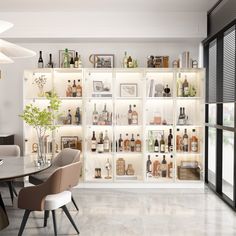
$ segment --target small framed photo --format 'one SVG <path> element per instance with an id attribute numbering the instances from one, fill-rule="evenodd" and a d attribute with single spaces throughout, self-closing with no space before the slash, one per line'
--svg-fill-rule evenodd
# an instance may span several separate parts
<path id="1" fill-rule="evenodd" d="M 148 138 L 152 137 L 150 136 L 152 135 L 155 140 L 156 138 L 159 142 L 161 139 L 162 135 L 164 135 L 164 130 L 149 130 L 148 133 Z"/>
<path id="2" fill-rule="evenodd" d="M 120 86 L 120 97 L 137 97 L 138 95 L 138 85 L 135 83 L 121 83 Z"/>
<path id="3" fill-rule="evenodd" d="M 104 88 L 104 86 L 102 81 L 93 81 L 93 91 L 96 92 L 103 92 L 104 90 L 103 86 Z"/>
<path id="4" fill-rule="evenodd" d="M 63 63 L 64 56 L 65 52 L 65 50 L 59 50 L 59 66 L 60 68 L 64 68 Z M 68 50 L 69 57 L 69 61 L 70 63 L 70 59 L 75 57 L 75 51 L 73 50 Z"/>
<path id="5" fill-rule="evenodd" d="M 79 149 L 78 148 L 78 136 L 62 136 L 61 139 L 61 150 L 65 148 Z"/>
<path id="6" fill-rule="evenodd" d="M 114 54 L 95 54 L 93 55 L 94 57 L 94 67 L 97 68 L 113 68 L 114 66 Z"/>

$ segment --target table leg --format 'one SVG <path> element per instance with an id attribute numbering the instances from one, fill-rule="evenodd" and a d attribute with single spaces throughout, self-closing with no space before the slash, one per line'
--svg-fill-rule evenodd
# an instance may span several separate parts
<path id="1" fill-rule="evenodd" d="M 2 198 L 1 193 L 0 194 L 0 230 L 4 229 L 5 228 L 9 225 L 9 222 L 7 214 L 5 208 Z"/>

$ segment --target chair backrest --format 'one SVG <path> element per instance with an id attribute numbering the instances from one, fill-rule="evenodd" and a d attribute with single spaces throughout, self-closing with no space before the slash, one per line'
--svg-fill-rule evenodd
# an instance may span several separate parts
<path id="1" fill-rule="evenodd" d="M 0 156 L 20 156 L 20 149 L 18 145 L 0 145 Z"/>
<path id="2" fill-rule="evenodd" d="M 80 160 L 80 150 L 73 149 L 69 148 L 65 148 L 58 154 L 53 162 L 53 166 L 63 167 L 64 166 L 72 163 L 77 162 Z"/>
<path id="3" fill-rule="evenodd" d="M 50 194 L 54 194 L 59 193 L 66 190 L 70 190 L 72 187 L 76 186 L 79 182 L 80 175 L 81 173 L 81 168 L 82 164 L 79 160 L 79 162 L 75 162 L 65 166 L 58 168 L 48 179 L 45 183 L 46 185 L 47 183 L 50 187 Z"/>

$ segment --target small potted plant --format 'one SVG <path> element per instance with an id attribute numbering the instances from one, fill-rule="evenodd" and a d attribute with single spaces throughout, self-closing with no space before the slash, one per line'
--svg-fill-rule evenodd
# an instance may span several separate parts
<path id="1" fill-rule="evenodd" d="M 55 120 L 58 118 L 59 114 L 59 110 L 61 102 L 58 97 L 56 93 L 53 91 L 49 93 L 46 93 L 46 97 L 49 101 L 49 106 L 46 108 L 40 108 L 37 106 L 33 104 L 26 105 L 25 108 L 20 116 L 27 124 L 31 126 L 36 130 L 38 141 L 38 162 L 41 164 L 45 163 L 46 159 L 44 144 L 44 139 L 47 131 L 51 131 L 56 129 L 58 125 L 55 125 Z"/>

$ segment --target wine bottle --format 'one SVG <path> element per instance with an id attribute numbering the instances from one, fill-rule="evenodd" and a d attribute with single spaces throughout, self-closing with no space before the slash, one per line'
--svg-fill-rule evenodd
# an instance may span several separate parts
<path id="1" fill-rule="evenodd" d="M 107 125 L 108 117 L 108 112 L 106 108 L 106 104 L 104 104 L 104 108 L 102 112 L 102 118 L 105 124 Z"/>
<path id="2" fill-rule="evenodd" d="M 130 141 L 128 137 L 128 133 L 126 133 L 126 139 L 124 141 L 124 149 L 126 152 L 130 151 Z"/>
<path id="3" fill-rule="evenodd" d="M 131 124 L 134 125 L 138 125 L 138 113 L 135 111 L 136 105 L 133 105 L 133 109 L 131 117 Z"/>
<path id="4" fill-rule="evenodd" d="M 170 163 L 168 165 L 168 176 L 169 178 L 173 178 L 174 176 L 173 160 L 173 155 L 170 155 Z"/>
<path id="5" fill-rule="evenodd" d="M 73 57 L 71 57 L 70 62 L 70 68 L 74 68 L 74 62 Z"/>
<path id="6" fill-rule="evenodd" d="M 42 55 L 42 51 L 39 51 L 39 55 L 38 64 L 38 68 L 44 68 L 44 65 Z"/>
<path id="7" fill-rule="evenodd" d="M 107 130 L 105 131 L 104 144 L 104 152 L 109 152 L 110 150 L 110 140 L 109 139 Z"/>
<path id="8" fill-rule="evenodd" d="M 81 120 L 80 107 L 77 107 L 75 115 L 76 124 L 79 125 L 81 124 Z"/>
<path id="9" fill-rule="evenodd" d="M 178 124 L 180 125 L 184 125 L 184 120 L 183 113 L 183 109 L 184 108 L 180 107 L 180 111 L 178 119 Z"/>
<path id="10" fill-rule="evenodd" d="M 148 151 L 150 152 L 154 152 L 154 140 L 153 133 L 151 130 L 150 133 L 148 141 Z"/>
<path id="11" fill-rule="evenodd" d="M 94 110 L 92 116 L 93 125 L 97 125 L 98 124 L 98 120 L 99 118 L 98 113 L 96 109 L 96 103 L 94 103 Z"/>
<path id="12" fill-rule="evenodd" d="M 119 152 L 122 152 L 124 148 L 123 145 L 124 145 L 122 137 L 122 134 L 120 134 L 120 137 L 118 141 L 119 145 Z"/>
<path id="13" fill-rule="evenodd" d="M 97 142 L 95 134 L 95 131 L 93 131 L 93 135 L 91 141 L 91 150 L 92 152 L 96 152 L 97 146 Z"/>
<path id="14" fill-rule="evenodd" d="M 179 77 L 177 83 L 177 96 L 179 97 L 183 97 L 183 84 L 180 76 L 180 72 L 179 75 Z"/>
<path id="15" fill-rule="evenodd" d="M 184 152 L 188 152 L 189 148 L 188 147 L 188 140 L 187 129 L 184 130 L 183 141 L 183 150 Z"/>
<path id="16" fill-rule="evenodd" d="M 161 135 L 160 146 L 160 151 L 161 153 L 165 153 L 165 146 L 164 135 Z"/>
<path id="17" fill-rule="evenodd" d="M 67 116 L 67 123 L 71 125 L 72 123 L 72 118 L 71 111 L 69 108 Z"/>
<path id="18" fill-rule="evenodd" d="M 66 93 L 66 97 L 72 97 L 72 89 L 71 82 L 69 79 L 68 81 Z"/>
<path id="19" fill-rule="evenodd" d="M 131 152 L 134 152 L 135 150 L 135 142 L 134 135 L 133 133 L 130 141 L 130 148 Z"/>
<path id="20" fill-rule="evenodd" d="M 148 174 L 152 172 L 152 162 L 150 158 L 150 155 L 148 155 L 148 159 L 146 163 L 146 173 Z"/>
<path id="21" fill-rule="evenodd" d="M 126 68 L 128 67 L 128 63 L 127 59 L 128 61 L 127 53 L 125 50 L 124 54 L 123 63 L 123 67 Z"/>
<path id="22" fill-rule="evenodd" d="M 99 142 L 97 144 L 97 152 L 99 153 L 103 153 L 104 151 L 104 146 L 103 137 L 103 133 L 101 132 L 99 136 Z"/>
<path id="23" fill-rule="evenodd" d="M 181 130 L 177 129 L 176 136 L 176 150 L 177 152 L 181 151 L 181 145 L 182 139 L 181 138 L 180 131 Z"/>
<path id="24" fill-rule="evenodd" d="M 198 152 L 198 138 L 197 138 L 195 133 L 195 129 L 192 130 L 191 145 L 191 151 L 194 152 Z"/>
<path id="25" fill-rule="evenodd" d="M 79 60 L 78 56 L 78 52 L 77 51 L 74 59 L 74 67 L 77 68 L 79 67 L 79 63 L 78 65 Z"/>
<path id="26" fill-rule="evenodd" d="M 185 76 L 185 79 L 183 85 L 183 95 L 184 97 L 188 97 L 189 95 L 189 84 L 187 80 L 187 76 Z"/>
<path id="27" fill-rule="evenodd" d="M 168 141 L 168 151 L 171 152 L 173 151 L 173 140 L 172 129 L 169 130 Z"/>
<path id="28" fill-rule="evenodd" d="M 129 56 L 127 60 L 127 66 L 128 68 L 132 68 L 133 66 L 133 62 L 131 56 Z"/>
<path id="29" fill-rule="evenodd" d="M 69 68 L 70 64 L 69 59 L 69 53 L 67 47 L 64 52 L 63 61 L 63 66 L 61 67 L 65 68 Z"/>
<path id="30" fill-rule="evenodd" d="M 77 87 L 75 81 L 76 80 L 74 80 L 72 88 L 72 97 L 76 97 L 77 95 Z"/>
<path id="31" fill-rule="evenodd" d="M 82 86 L 80 84 L 80 80 L 78 80 L 77 89 L 77 97 L 82 97 Z"/>
<path id="32" fill-rule="evenodd" d="M 165 178 L 166 176 L 167 178 L 167 162 L 165 158 L 165 155 L 163 155 L 163 159 L 161 165 L 161 176 Z"/>
<path id="33" fill-rule="evenodd" d="M 132 111 L 131 107 L 133 106 L 129 105 L 128 116 L 128 124 L 131 125 L 132 123 Z"/>
<path id="34" fill-rule="evenodd" d="M 154 145 L 154 152 L 159 152 L 159 143 L 157 137 L 156 138 Z"/>
<path id="35" fill-rule="evenodd" d="M 48 68 L 53 68 L 52 55 L 53 54 L 49 54 L 49 61 L 47 65 Z"/>
<path id="36" fill-rule="evenodd" d="M 137 138 L 135 142 L 135 151 L 137 152 L 141 152 L 142 147 L 142 143 L 140 139 L 140 135 L 138 134 L 137 133 Z"/>

